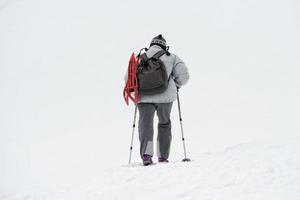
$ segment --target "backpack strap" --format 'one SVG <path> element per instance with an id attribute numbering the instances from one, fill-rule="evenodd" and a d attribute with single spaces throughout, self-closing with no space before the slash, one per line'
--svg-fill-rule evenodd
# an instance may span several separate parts
<path id="1" fill-rule="evenodd" d="M 168 53 L 168 51 L 162 50 L 158 52 L 153 56 L 152 57 L 152 58 L 157 59 L 158 59 L 163 55 L 166 53 Z M 172 73 L 171 73 L 168 78 L 168 83 L 172 75 Z"/>
<path id="2" fill-rule="evenodd" d="M 146 62 L 147 63 L 148 62 L 148 58 L 146 54 L 147 53 L 143 53 L 143 54 L 139 56 L 139 58 L 138 71 L 139 73 L 141 69 L 142 71 L 142 69 Z"/>
<path id="3" fill-rule="evenodd" d="M 148 58 L 146 54 L 147 53 L 142 53 L 144 54 L 140 55 L 140 59 L 145 62 L 149 59 Z"/>
<path id="4" fill-rule="evenodd" d="M 155 54 L 152 56 L 152 58 L 157 59 L 158 59 L 167 52 L 164 50 L 160 50 L 162 51 L 159 51 Z"/>

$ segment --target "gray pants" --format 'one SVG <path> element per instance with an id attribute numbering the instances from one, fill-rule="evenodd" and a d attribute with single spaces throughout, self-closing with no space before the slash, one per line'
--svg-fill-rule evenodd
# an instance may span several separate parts
<path id="1" fill-rule="evenodd" d="M 158 124 L 157 147 L 157 151 L 158 157 L 167 158 L 169 157 L 171 141 L 172 136 L 171 135 L 171 124 L 170 115 L 173 103 L 138 103 L 139 117 L 139 128 L 140 150 L 140 154 L 141 156 L 145 154 L 153 156 L 153 133 L 154 135 L 153 126 L 153 119 L 156 110 L 159 122 Z"/>

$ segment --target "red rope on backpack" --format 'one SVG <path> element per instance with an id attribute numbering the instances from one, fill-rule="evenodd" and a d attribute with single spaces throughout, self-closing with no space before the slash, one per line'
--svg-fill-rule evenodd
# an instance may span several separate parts
<path id="1" fill-rule="evenodd" d="M 133 52 L 132 54 L 129 61 L 128 70 L 128 78 L 125 86 L 123 92 L 123 96 L 127 105 L 129 105 L 129 99 L 130 99 L 134 102 L 135 106 L 138 102 L 138 83 L 136 74 L 137 70 L 138 61 L 135 57 Z M 134 93 L 133 95 L 132 97 L 132 93 Z"/>

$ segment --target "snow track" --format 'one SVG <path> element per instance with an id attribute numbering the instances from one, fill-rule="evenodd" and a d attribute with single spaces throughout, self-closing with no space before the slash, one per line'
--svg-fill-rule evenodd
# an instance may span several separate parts
<path id="1" fill-rule="evenodd" d="M 153 166 L 143 167 L 136 163 L 106 170 L 103 176 L 99 179 L 99 183 L 91 186 L 74 187 L 54 191 L 50 191 L 46 189 L 37 189 L 13 196 L 3 196 L 0 200 L 34 200 L 47 199 L 59 200 L 68 199 L 107 200 L 112 199 L 116 200 L 132 199 L 156 199 L 165 200 L 170 199 L 174 200 L 181 199 L 197 200 L 195 199 L 207 200 L 212 199 L 216 200 L 233 199 L 246 200 L 263 199 L 282 200 L 280 199 L 300 200 L 300 139 L 287 141 L 250 144 L 242 144 L 228 148 L 222 152 L 207 153 L 203 153 L 195 157 L 193 161 L 189 163 L 185 163 L 177 161 L 166 164 L 157 164 Z"/>

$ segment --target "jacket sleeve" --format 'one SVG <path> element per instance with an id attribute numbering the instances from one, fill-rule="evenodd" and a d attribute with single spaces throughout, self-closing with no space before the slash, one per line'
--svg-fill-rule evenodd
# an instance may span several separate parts
<path id="1" fill-rule="evenodd" d="M 187 83 L 189 79 L 189 73 L 187 68 L 184 62 L 177 56 L 175 56 L 175 60 L 173 70 L 172 72 L 174 81 L 175 81 L 177 87 L 180 87 Z"/>

